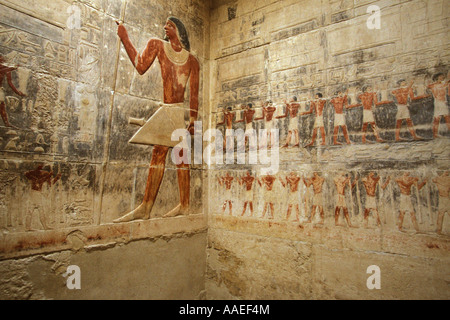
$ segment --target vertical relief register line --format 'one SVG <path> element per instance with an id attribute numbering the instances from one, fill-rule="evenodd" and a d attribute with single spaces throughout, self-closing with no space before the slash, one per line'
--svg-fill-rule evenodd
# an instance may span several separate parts
<path id="1" fill-rule="evenodd" d="M 116 51 L 116 57 L 113 82 L 113 85 L 111 97 L 108 117 L 106 137 L 104 147 L 103 159 L 102 164 L 102 170 L 100 179 L 99 206 L 99 210 L 97 219 L 96 224 L 100 226 L 101 220 L 103 203 L 104 183 L 105 185 L 107 167 L 109 160 L 109 153 L 110 139 L 112 127 L 112 120 L 114 104 L 116 90 L 118 70 L 120 55 L 121 45 L 121 41 L 119 36 L 117 40 Z M 126 0 L 122 0 L 123 4 L 120 20 L 123 24 L 125 22 Z"/>

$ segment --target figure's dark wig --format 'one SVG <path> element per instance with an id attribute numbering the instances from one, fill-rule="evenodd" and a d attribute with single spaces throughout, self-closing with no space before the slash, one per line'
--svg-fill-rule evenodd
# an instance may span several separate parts
<path id="1" fill-rule="evenodd" d="M 178 36 L 183 48 L 188 51 L 190 51 L 190 43 L 188 37 L 188 35 L 186 29 L 184 25 L 178 18 L 172 16 L 167 19 L 174 23 L 177 29 Z M 168 40 L 166 36 L 164 40 Z"/>

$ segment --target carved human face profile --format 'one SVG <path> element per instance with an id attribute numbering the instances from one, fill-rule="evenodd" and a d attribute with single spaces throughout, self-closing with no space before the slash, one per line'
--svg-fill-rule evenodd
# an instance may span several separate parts
<path id="1" fill-rule="evenodd" d="M 171 20 L 167 20 L 165 25 L 164 28 L 166 37 L 171 41 L 175 40 L 176 38 L 178 41 L 177 29 L 175 25 Z"/>

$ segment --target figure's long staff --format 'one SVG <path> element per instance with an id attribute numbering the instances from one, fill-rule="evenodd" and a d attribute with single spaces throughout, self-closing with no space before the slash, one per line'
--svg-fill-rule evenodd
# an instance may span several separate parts
<path id="1" fill-rule="evenodd" d="M 104 159 L 102 165 L 101 180 L 100 186 L 99 211 L 96 222 L 99 226 L 101 222 L 101 216 L 103 200 L 104 186 L 106 178 L 106 173 L 107 165 L 109 161 L 109 143 L 111 134 L 111 130 L 113 111 L 116 90 L 117 82 L 117 78 L 120 55 L 121 45 L 121 40 L 118 36 L 116 48 L 116 57 L 114 69 L 114 73 L 111 98 L 110 103 L 110 108 L 108 118 L 108 122 L 106 136 L 106 142 L 104 146 Z M 120 19 L 120 23 L 124 23 L 125 19 L 126 3 L 127 4 L 126 0 L 122 0 L 123 4 Z M 120 24 L 117 20 L 115 24 Z"/>
<path id="2" fill-rule="evenodd" d="M 417 200 L 417 207 L 419 224 L 423 224 L 423 217 L 422 210 L 421 205 L 422 207 L 420 196 L 419 184 L 418 181 L 415 185 L 415 193 Z"/>
<path id="3" fill-rule="evenodd" d="M 357 179 L 356 182 L 356 193 L 358 208 L 358 212 L 359 216 L 358 220 L 361 226 L 362 224 L 363 226 L 364 221 L 363 217 L 362 206 L 360 190 L 359 185 L 359 179 Z M 356 176 L 356 173 L 355 174 Z"/>

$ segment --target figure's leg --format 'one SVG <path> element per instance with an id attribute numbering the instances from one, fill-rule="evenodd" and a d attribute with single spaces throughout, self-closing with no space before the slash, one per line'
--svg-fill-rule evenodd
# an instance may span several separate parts
<path id="1" fill-rule="evenodd" d="M 315 215 L 316 207 L 316 205 L 313 205 L 312 208 L 311 212 L 310 217 L 307 222 L 310 223 L 311 223 Z"/>
<path id="2" fill-rule="evenodd" d="M 377 126 L 376 125 L 374 121 L 372 124 L 372 128 L 377 142 L 384 142 L 384 140 L 380 137 Z"/>
<path id="3" fill-rule="evenodd" d="M 321 145 L 326 145 L 326 138 L 325 131 L 324 127 L 321 127 L 320 130 L 322 138 L 322 141 Z"/>
<path id="4" fill-rule="evenodd" d="M 293 147 L 299 147 L 300 145 L 299 131 L 298 130 L 294 130 L 294 131 L 295 143 Z"/>
<path id="5" fill-rule="evenodd" d="M 268 134 L 266 133 L 261 136 L 261 140 L 259 145 L 259 149 L 263 149 L 263 150 L 267 148 L 267 138 Z"/>
<path id="6" fill-rule="evenodd" d="M 316 138 L 317 132 L 317 128 L 314 128 L 313 131 L 312 139 L 311 143 L 307 145 L 307 147 L 309 146 L 313 146 Z"/>
<path id="7" fill-rule="evenodd" d="M 443 219 L 445 214 L 445 212 L 444 211 L 440 211 L 438 212 L 437 227 L 437 231 L 436 229 L 437 234 L 442 234 Z"/>
<path id="8" fill-rule="evenodd" d="M 287 148 L 289 145 L 291 139 L 292 133 L 292 131 L 289 131 L 288 134 L 288 136 L 287 136 L 285 144 L 281 147 L 283 148 Z"/>
<path id="9" fill-rule="evenodd" d="M 49 230 L 52 229 L 48 227 L 47 222 L 47 217 L 45 211 L 46 210 L 39 209 L 39 219 L 42 225 L 44 230 Z"/>
<path id="10" fill-rule="evenodd" d="M 414 140 L 421 140 L 422 138 L 423 137 L 419 137 L 416 133 L 414 127 L 414 125 L 411 119 L 408 119 L 406 120 L 410 133 L 412 136 Z"/>
<path id="11" fill-rule="evenodd" d="M 350 217 L 349 215 L 348 208 L 345 208 L 344 206 L 344 216 L 346 220 L 349 227 L 353 227 L 351 223 Z"/>
<path id="12" fill-rule="evenodd" d="M 368 220 L 369 214 L 371 209 L 367 209 L 367 207 L 364 212 L 364 222 L 365 228 L 368 228 Z"/>
<path id="13" fill-rule="evenodd" d="M 448 131 L 450 131 L 450 115 L 446 115 L 445 118 L 446 123 Z"/>
<path id="14" fill-rule="evenodd" d="M 291 214 L 292 209 L 292 205 L 290 204 L 289 203 L 286 216 L 286 220 L 289 220 L 289 218 Z"/>
<path id="15" fill-rule="evenodd" d="M 115 223 L 122 222 L 126 222 L 131 221 L 137 219 L 149 219 L 151 210 L 160 187 L 164 173 L 166 156 L 170 147 L 156 145 L 153 149 L 149 172 L 146 187 L 142 204 L 134 210 L 118 219 L 114 220 Z"/>
<path id="16" fill-rule="evenodd" d="M 411 211 L 410 214 L 413 225 L 416 231 L 419 232 L 419 228 L 415 213 L 414 211 Z"/>
<path id="17" fill-rule="evenodd" d="M 324 224 L 324 213 L 323 206 L 319 206 L 320 217 L 320 221 L 319 224 Z"/>
<path id="18" fill-rule="evenodd" d="M 352 143 L 349 138 L 348 130 L 346 125 L 344 125 L 343 127 L 342 125 L 343 131 L 343 133 L 347 144 L 352 144 Z"/>
<path id="19" fill-rule="evenodd" d="M 381 226 L 382 225 L 379 212 L 378 209 L 375 209 L 376 216 L 377 226 Z"/>
<path id="20" fill-rule="evenodd" d="M 0 114 L 5 125 L 5 127 L 9 127 L 18 128 L 14 126 L 12 126 L 9 122 L 8 117 L 6 109 L 6 105 L 5 102 L 2 101 L 0 104 Z"/>
<path id="21" fill-rule="evenodd" d="M 268 148 L 271 149 L 273 147 L 274 143 L 274 136 L 273 136 L 271 131 L 268 132 L 269 139 L 269 143 Z"/>
<path id="22" fill-rule="evenodd" d="M 172 217 L 180 215 L 185 215 L 189 214 L 190 200 L 190 173 L 189 164 L 181 164 L 177 166 L 177 173 L 179 192 L 180 200 L 180 204 L 175 207 L 175 208 L 165 215 L 165 217 Z M 183 151 L 181 151 L 181 157 Z"/>
<path id="23" fill-rule="evenodd" d="M 366 134 L 368 126 L 368 123 L 364 122 L 366 123 L 363 123 L 362 132 L 363 133 L 362 138 L 362 142 L 363 144 L 366 143 Z"/>
<path id="24" fill-rule="evenodd" d="M 399 215 L 398 228 L 401 232 L 403 224 L 403 223 L 405 212 L 403 211 L 399 211 Z"/>
<path id="25" fill-rule="evenodd" d="M 440 116 L 438 116 L 434 118 L 433 125 L 433 130 L 432 128 L 433 134 L 433 138 L 437 138 L 438 137 L 439 125 L 440 120 Z"/>
<path id="26" fill-rule="evenodd" d="M 274 204 L 272 202 L 268 205 L 270 205 L 270 210 L 271 214 L 270 215 L 270 219 L 273 219 L 274 217 Z"/>
<path id="27" fill-rule="evenodd" d="M 339 129 L 339 126 L 335 126 L 334 128 L 333 137 L 333 141 L 334 145 L 340 145 L 342 144 L 337 141 Z"/>
<path id="28" fill-rule="evenodd" d="M 402 119 L 398 119 L 396 122 L 395 135 L 395 140 L 398 141 L 404 141 L 405 139 L 400 138 L 400 133 L 401 125 L 403 120 Z"/>
<path id="29" fill-rule="evenodd" d="M 249 204 L 250 208 L 250 213 L 251 211 L 250 216 L 251 218 L 253 215 L 253 204 L 251 200 Z"/>
<path id="30" fill-rule="evenodd" d="M 299 223 L 300 219 L 300 213 L 299 204 L 296 204 L 296 221 L 298 221 Z"/>
<path id="31" fill-rule="evenodd" d="M 243 210 L 241 214 L 241 216 L 244 216 L 247 206 L 248 202 L 246 202 L 248 201 L 244 202 Z"/>
<path id="32" fill-rule="evenodd" d="M 27 231 L 31 231 L 32 215 L 32 214 L 34 210 L 35 209 L 32 209 L 27 211 L 27 214 L 25 218 L 25 230 Z"/>
<path id="33" fill-rule="evenodd" d="M 269 203 L 265 202 L 262 215 L 261 218 L 264 218 L 265 216 L 266 211 L 268 206 L 268 204 Z"/>
<path id="34" fill-rule="evenodd" d="M 340 211 L 340 207 L 336 207 L 335 210 L 335 225 L 338 226 L 339 217 Z"/>

